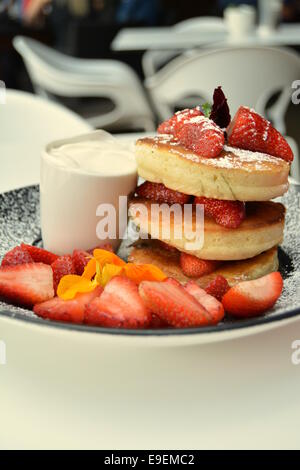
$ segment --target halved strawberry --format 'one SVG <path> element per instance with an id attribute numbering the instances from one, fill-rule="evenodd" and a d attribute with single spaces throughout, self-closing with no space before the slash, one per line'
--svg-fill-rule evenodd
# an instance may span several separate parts
<path id="1" fill-rule="evenodd" d="M 17 305 L 31 308 L 34 304 L 48 300 L 54 297 L 53 282 L 53 275 L 51 267 L 47 265 L 39 263 L 32 263 L 28 264 L 23 264 L 15 266 L 6 266 L 0 268 L 0 298 Z"/>
<path id="2" fill-rule="evenodd" d="M 143 198 L 150 199 L 156 202 L 161 203 L 175 204 L 179 204 L 183 205 L 188 203 L 190 199 L 190 196 L 170 189 L 160 183 L 152 183 L 148 181 L 137 187 L 136 192 L 138 196 Z"/>
<path id="3" fill-rule="evenodd" d="M 239 227 L 245 218 L 246 214 L 245 203 L 238 201 L 229 201 L 206 198 L 207 197 L 196 197 L 193 203 L 197 204 L 204 205 L 205 214 L 213 218 L 216 222 L 218 224 L 226 228 L 235 229 Z"/>
<path id="4" fill-rule="evenodd" d="M 74 250 L 72 256 L 73 264 L 75 268 L 76 274 L 80 276 L 83 274 L 85 268 L 88 263 L 92 258 L 91 253 L 90 255 L 87 251 L 79 250 Z"/>
<path id="5" fill-rule="evenodd" d="M 180 257 L 180 266 L 183 272 L 187 277 L 198 278 L 211 273 L 215 271 L 219 267 L 220 263 L 216 261 L 203 260 L 196 257 L 192 255 L 181 252 Z"/>
<path id="6" fill-rule="evenodd" d="M 51 264 L 51 267 L 53 271 L 53 279 L 55 294 L 57 290 L 57 288 L 62 277 L 72 274 L 76 274 L 76 269 L 73 260 L 71 256 L 67 255 L 68 256 L 62 256 L 58 258 L 55 262 Z"/>
<path id="7" fill-rule="evenodd" d="M 198 116 L 204 116 L 199 107 L 191 109 L 185 109 L 176 113 L 168 120 L 164 122 L 158 127 L 157 132 L 160 134 L 176 135 L 183 125 L 187 122 L 192 118 Z"/>
<path id="8" fill-rule="evenodd" d="M 22 246 L 18 246 L 8 252 L 4 257 L 2 261 L 1 266 L 16 266 L 16 265 L 32 263 L 34 262 L 32 258 L 25 248 L 24 249 Z"/>
<path id="9" fill-rule="evenodd" d="M 282 293 L 283 285 L 283 280 L 281 274 L 278 272 L 274 272 L 257 280 L 251 281 L 243 282 L 231 288 L 223 298 L 222 302 L 226 312 L 234 317 L 245 318 L 258 316 L 262 314 L 273 307 Z"/>
<path id="10" fill-rule="evenodd" d="M 25 249 L 30 255 L 34 262 L 48 264 L 50 265 L 58 259 L 58 256 L 48 251 L 38 247 L 25 244 L 22 244 L 21 247 Z"/>
<path id="11" fill-rule="evenodd" d="M 169 327 L 168 323 L 167 323 L 159 317 L 157 315 L 153 314 L 152 315 L 151 321 L 149 325 L 149 329 L 164 329 Z"/>
<path id="12" fill-rule="evenodd" d="M 128 278 L 120 276 L 116 276 L 107 284 L 101 297 L 96 299 L 87 307 L 85 317 L 85 323 L 99 326 L 117 328 L 130 328 L 138 329 L 148 327 L 151 321 L 151 315 L 145 306 L 139 295 L 137 285 Z"/>
<path id="13" fill-rule="evenodd" d="M 215 158 L 219 156 L 223 149 L 225 142 L 224 132 L 211 120 L 203 116 L 198 116 L 191 119 L 181 127 L 176 136 L 178 140 L 184 147 L 205 158 Z"/>
<path id="14" fill-rule="evenodd" d="M 195 297 L 196 300 L 208 311 L 212 318 L 211 325 L 217 325 L 221 321 L 222 321 L 225 315 L 224 309 L 222 304 L 214 297 L 206 293 L 206 291 L 200 288 L 194 281 L 190 281 L 185 287 L 188 293 Z"/>
<path id="15" fill-rule="evenodd" d="M 252 110 L 247 107 L 240 107 L 227 130 L 228 140 L 229 145 L 251 151 L 264 153 L 281 158 L 292 163 L 294 156 L 291 148 L 283 136 L 273 127 L 271 123 L 253 110 Z"/>
<path id="16" fill-rule="evenodd" d="M 85 310 L 88 304 L 92 302 L 95 298 L 100 296 L 103 290 L 99 285 L 93 292 L 77 294 L 73 300 L 64 300 L 58 297 L 56 297 L 51 300 L 41 303 L 35 305 L 33 310 L 35 314 L 45 319 L 49 319 L 54 321 L 65 322 L 69 322 L 79 324 L 83 323 L 85 314 Z"/>
<path id="17" fill-rule="evenodd" d="M 218 300 L 221 301 L 225 294 L 229 291 L 230 287 L 227 280 L 223 277 L 223 276 L 219 275 L 213 280 L 212 280 L 210 284 L 205 289 L 206 293 L 214 297 Z"/>
<path id="18" fill-rule="evenodd" d="M 170 325 L 177 328 L 188 328 L 206 326 L 211 324 L 212 320 L 211 316 L 202 305 L 199 304 L 195 298 L 191 295 L 181 286 L 171 280 L 172 281 L 158 282 L 153 282 L 145 281 L 140 284 L 139 289 L 139 293 L 148 309 L 158 316 L 164 321 Z"/>

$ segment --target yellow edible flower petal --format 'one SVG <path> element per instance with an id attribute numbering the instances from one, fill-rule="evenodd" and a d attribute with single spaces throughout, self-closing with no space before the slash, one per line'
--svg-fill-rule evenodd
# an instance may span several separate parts
<path id="1" fill-rule="evenodd" d="M 83 273 L 82 276 L 83 277 L 90 280 L 95 276 L 96 272 L 96 259 L 94 258 L 92 258 L 88 263 L 85 268 Z"/>
<path id="2" fill-rule="evenodd" d="M 106 264 L 103 269 L 102 272 L 100 285 L 103 287 L 105 287 L 108 282 L 114 277 L 120 275 L 122 275 L 124 271 L 124 267 L 111 264 Z"/>
<path id="3" fill-rule="evenodd" d="M 128 278 L 139 284 L 140 282 L 145 281 L 162 281 L 166 279 L 166 275 L 157 267 L 151 264 L 139 265 L 131 263 L 128 263 L 124 268 L 125 273 Z"/>
<path id="4" fill-rule="evenodd" d="M 113 264 L 117 266 L 125 266 L 126 264 L 123 260 L 113 253 L 105 250 L 99 249 L 95 249 L 93 254 L 94 254 L 95 259 L 99 262 L 102 268 L 107 264 Z"/>
<path id="5" fill-rule="evenodd" d="M 75 298 L 78 293 L 86 293 L 91 292 L 97 287 L 97 283 L 83 277 L 75 275 L 67 275 L 62 278 L 58 286 L 57 293 L 58 297 L 64 300 L 71 300 Z"/>

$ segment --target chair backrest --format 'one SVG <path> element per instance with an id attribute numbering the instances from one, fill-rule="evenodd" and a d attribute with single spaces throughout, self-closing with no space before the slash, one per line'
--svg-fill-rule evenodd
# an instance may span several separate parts
<path id="1" fill-rule="evenodd" d="M 241 104 L 255 108 L 260 114 L 266 114 L 266 108 L 270 98 L 277 92 L 281 92 L 280 97 L 271 109 L 272 118 L 281 132 L 285 133 L 284 116 L 291 99 L 292 84 L 300 75 L 300 60 L 298 54 L 285 49 L 254 47 L 238 47 L 200 53 L 189 57 L 183 56 L 175 59 L 161 70 L 154 76 L 145 81 L 161 120 L 167 119 L 173 112 L 174 106 L 178 101 L 188 96 L 197 96 L 202 97 L 204 101 L 211 101 L 213 89 L 221 85 L 228 99 L 233 115 Z"/>
<path id="2" fill-rule="evenodd" d="M 54 95 L 60 97 L 100 97 L 110 99 L 114 105 L 114 109 L 104 112 L 99 107 L 99 113 L 89 120 L 92 125 L 111 129 L 116 128 L 142 128 L 146 130 L 153 130 L 154 126 L 153 112 L 150 106 L 144 89 L 139 78 L 133 69 L 121 61 L 102 59 L 81 59 L 68 56 L 50 48 L 32 39 L 19 36 L 13 40 L 14 47 L 22 56 L 34 87 L 37 94 L 52 99 Z"/>
<path id="3" fill-rule="evenodd" d="M 64 107 L 31 94 L 13 90 L 7 90 L 6 97 L 6 104 L 0 106 L 0 126 L 1 130 L 0 153 L 1 170 L 0 175 L 0 190 L 2 191 L 39 182 L 40 155 L 45 145 L 51 141 L 89 132 L 91 128 L 86 121 Z"/>
<path id="4" fill-rule="evenodd" d="M 203 17 L 197 17 L 184 20 L 174 25 L 173 27 L 178 33 L 193 32 L 198 31 L 203 32 L 207 32 L 222 33 L 226 32 L 227 28 L 226 24 L 223 18 L 217 17 L 213 17 L 205 16 Z M 176 56 L 176 53 L 168 51 L 147 51 L 143 56 L 142 62 L 144 73 L 146 77 L 150 77 L 156 73 L 160 66 L 166 63 Z"/>

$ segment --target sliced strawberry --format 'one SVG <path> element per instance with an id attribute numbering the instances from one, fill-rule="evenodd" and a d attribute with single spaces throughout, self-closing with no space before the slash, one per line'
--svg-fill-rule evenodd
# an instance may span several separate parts
<path id="1" fill-rule="evenodd" d="M 180 258 L 180 266 L 183 272 L 186 276 L 194 278 L 198 278 L 211 273 L 215 271 L 219 267 L 220 263 L 216 261 L 204 260 L 198 258 L 194 256 L 185 253 L 181 253 Z"/>
<path id="2" fill-rule="evenodd" d="M 251 151 L 264 153 L 281 158 L 289 162 L 292 162 L 294 157 L 293 152 L 289 145 L 282 135 L 274 128 L 270 122 L 252 110 L 247 107 L 240 107 L 228 128 L 227 132 L 229 145 Z"/>
<path id="3" fill-rule="evenodd" d="M 190 295 L 194 296 L 197 301 L 208 311 L 211 316 L 212 320 L 210 324 L 215 325 L 222 321 L 225 315 L 224 309 L 222 304 L 214 297 L 206 293 L 206 291 L 200 288 L 194 281 L 190 281 L 185 287 L 185 288 Z"/>
<path id="4" fill-rule="evenodd" d="M 168 120 L 162 123 L 158 128 L 157 132 L 160 134 L 176 135 L 183 125 L 187 122 L 192 118 L 198 116 L 204 116 L 199 107 L 191 109 L 185 109 L 176 113 Z"/>
<path id="5" fill-rule="evenodd" d="M 168 323 L 167 323 L 159 317 L 157 315 L 153 314 L 152 315 L 151 321 L 149 325 L 149 329 L 164 329 L 169 327 Z"/>
<path id="6" fill-rule="evenodd" d="M 49 319 L 54 321 L 76 323 L 74 324 L 79 324 L 83 323 L 85 314 L 85 309 L 89 303 L 91 303 L 95 298 L 100 296 L 103 290 L 100 286 L 93 291 L 89 293 L 85 293 L 77 294 L 73 300 L 64 300 L 58 297 L 56 297 L 51 300 L 41 303 L 34 305 L 34 313 L 39 316 L 45 319 Z"/>
<path id="7" fill-rule="evenodd" d="M 213 218 L 217 224 L 227 228 L 235 229 L 239 227 L 245 218 L 246 214 L 245 203 L 238 201 L 228 201 L 213 199 L 202 197 L 196 197 L 193 203 L 204 205 L 205 214 Z"/>
<path id="8" fill-rule="evenodd" d="M 139 295 L 137 285 L 128 278 L 120 276 L 116 276 L 107 284 L 101 297 L 94 300 L 86 309 L 85 323 L 99 326 L 117 328 L 132 328 L 136 329 L 145 328 L 151 323 L 151 315 L 145 306 Z"/>
<path id="9" fill-rule="evenodd" d="M 222 276 L 218 275 L 205 289 L 206 293 L 214 297 L 218 300 L 221 301 L 225 294 L 229 291 L 230 287 L 226 279 Z"/>
<path id="10" fill-rule="evenodd" d="M 48 264 L 50 265 L 58 259 L 58 256 L 48 251 L 38 247 L 24 244 L 21 244 L 22 248 L 26 249 L 32 258 L 34 262 Z"/>
<path id="11" fill-rule="evenodd" d="M 31 263 L 29 264 L 23 264 L 15 266 L 6 266 L 0 268 L 0 298 L 17 305 L 31 308 L 34 304 L 51 299 L 54 295 L 53 284 L 53 275 L 51 267 L 40 263 Z"/>
<path id="12" fill-rule="evenodd" d="M 190 120 L 180 129 L 176 135 L 176 137 L 181 144 L 188 149 L 205 158 L 215 158 L 219 156 L 223 149 L 225 142 L 224 132 L 211 120 L 203 116 L 197 116 Z"/>
<path id="13" fill-rule="evenodd" d="M 101 245 L 100 245 L 92 249 L 87 250 L 87 253 L 91 254 L 92 256 L 94 251 L 96 249 L 102 249 L 113 253 L 114 251 L 113 247 L 110 243 L 106 243 Z"/>
<path id="14" fill-rule="evenodd" d="M 55 293 L 57 292 L 57 288 L 62 277 L 72 274 L 76 274 L 76 269 L 73 260 L 71 256 L 67 255 L 68 256 L 63 256 L 58 258 L 55 262 L 51 264 L 51 267 L 53 271 L 53 280 Z"/>
<path id="15" fill-rule="evenodd" d="M 83 274 L 85 268 L 88 263 L 92 258 L 91 253 L 90 255 L 87 251 L 79 250 L 74 250 L 72 256 L 73 264 L 75 268 L 76 274 L 80 276 Z"/>
<path id="16" fill-rule="evenodd" d="M 21 246 L 17 246 L 6 254 L 3 259 L 1 265 L 2 266 L 13 266 L 32 263 L 34 262 L 32 258 L 25 248 Z"/>
<path id="17" fill-rule="evenodd" d="M 211 324 L 212 320 L 211 316 L 201 304 L 180 285 L 173 282 L 153 282 L 145 281 L 140 284 L 139 288 L 139 292 L 146 306 L 155 314 L 164 321 L 170 325 L 177 328 L 188 328 L 206 326 Z"/>
<path id="18" fill-rule="evenodd" d="M 257 317 L 273 307 L 280 296 L 283 288 L 283 280 L 281 274 L 278 272 L 274 272 L 257 280 L 251 281 L 243 282 L 231 288 L 223 298 L 222 302 L 226 312 L 231 315 L 237 317 L 242 318 Z"/>
<path id="19" fill-rule="evenodd" d="M 145 182 L 141 186 L 137 187 L 136 192 L 138 196 L 143 198 L 150 199 L 156 202 L 161 203 L 175 204 L 179 204 L 183 205 L 188 203 L 190 199 L 190 196 L 170 189 L 160 183 Z"/>

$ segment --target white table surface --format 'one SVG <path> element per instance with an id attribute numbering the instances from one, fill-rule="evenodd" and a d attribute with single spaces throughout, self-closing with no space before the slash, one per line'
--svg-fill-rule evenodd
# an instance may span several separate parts
<path id="1" fill-rule="evenodd" d="M 276 330 L 246 338 L 209 345 L 174 348 L 119 345 L 115 342 L 102 344 L 100 335 L 88 335 L 89 354 L 86 347 L 87 335 L 67 333 L 53 328 L 37 328 L 12 320 L 6 322 L 1 320 L 0 339 L 7 341 L 7 366 L 0 366 L 0 448 L 67 448 L 132 449 L 186 449 L 245 448 L 300 449 L 300 366 L 291 365 L 292 342 L 300 339 L 300 321 Z M 24 185 L 28 183 L 28 175 L 24 174 Z"/>
<path id="2" fill-rule="evenodd" d="M 300 22 L 299 24 L 283 25 L 273 32 L 267 35 L 260 34 L 258 30 L 252 35 L 239 38 L 234 38 L 227 33 L 219 32 L 201 34 L 201 32 L 178 32 L 173 27 L 123 28 L 117 35 L 112 43 L 112 49 L 116 51 L 147 50 L 176 50 L 207 46 L 214 47 L 243 46 L 277 46 L 300 45 Z"/>

